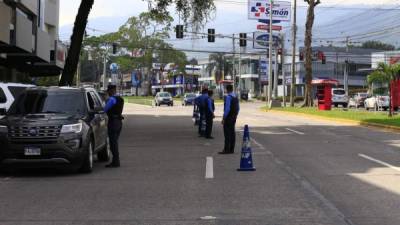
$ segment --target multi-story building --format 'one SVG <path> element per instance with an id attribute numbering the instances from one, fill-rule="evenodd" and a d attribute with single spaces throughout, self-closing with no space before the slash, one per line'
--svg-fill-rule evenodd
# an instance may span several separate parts
<path id="1" fill-rule="evenodd" d="M 63 68 L 67 51 L 65 46 L 59 40 L 58 32 L 59 26 L 59 0 L 0 0 L 0 80 L 5 81 L 18 81 L 20 75 L 39 76 L 48 76 L 59 75 Z"/>
<path id="2" fill-rule="evenodd" d="M 313 70 L 313 78 L 323 78 L 337 79 L 342 87 L 345 83 L 345 74 L 347 71 L 348 77 L 348 85 L 350 89 L 361 89 L 367 87 L 367 78 L 372 64 L 371 55 L 372 53 L 378 51 L 373 49 L 354 48 L 332 47 L 313 47 L 313 62 L 312 66 Z M 304 93 L 305 85 L 305 75 L 304 58 L 302 47 L 296 60 L 296 95 L 301 97 Z M 288 90 L 291 82 L 291 63 L 285 63 L 283 70 L 284 71 Z M 280 94 L 282 94 L 283 86 L 279 86 Z M 291 58 L 287 57 L 285 61 L 287 62 L 291 62 Z M 280 84 L 282 84 L 282 77 L 280 77 Z"/>

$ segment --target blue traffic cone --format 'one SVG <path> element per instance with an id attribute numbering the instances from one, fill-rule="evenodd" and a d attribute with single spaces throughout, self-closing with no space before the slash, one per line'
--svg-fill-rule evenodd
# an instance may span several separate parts
<path id="1" fill-rule="evenodd" d="M 241 154 L 240 169 L 239 167 L 238 171 L 255 171 L 256 169 L 254 166 L 252 157 L 252 153 L 250 139 L 249 129 L 248 125 L 245 125 L 243 138 L 243 142 Z"/>

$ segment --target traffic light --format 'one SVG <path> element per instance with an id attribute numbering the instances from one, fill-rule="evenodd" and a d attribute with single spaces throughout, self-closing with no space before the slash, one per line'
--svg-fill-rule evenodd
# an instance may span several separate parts
<path id="1" fill-rule="evenodd" d="M 240 33 L 240 47 L 246 47 L 247 45 L 247 34 L 245 33 Z"/>
<path id="2" fill-rule="evenodd" d="M 113 43 L 112 46 L 112 53 L 115 54 L 117 53 L 117 47 L 118 47 L 117 43 Z"/>
<path id="3" fill-rule="evenodd" d="M 302 52 L 300 52 L 299 59 L 300 61 L 304 61 L 304 53 Z"/>
<path id="4" fill-rule="evenodd" d="M 208 29 L 208 42 L 215 42 L 215 29 Z"/>
<path id="5" fill-rule="evenodd" d="M 326 57 L 327 56 L 323 55 L 322 60 L 322 64 L 326 64 Z"/>
<path id="6" fill-rule="evenodd" d="M 182 39 L 184 36 L 183 31 L 184 33 L 184 26 L 182 25 L 177 25 L 176 28 L 176 38 L 178 39 Z"/>

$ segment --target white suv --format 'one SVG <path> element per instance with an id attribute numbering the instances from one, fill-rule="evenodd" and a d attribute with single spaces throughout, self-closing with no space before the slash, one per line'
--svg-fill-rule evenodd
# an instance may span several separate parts
<path id="1" fill-rule="evenodd" d="M 332 104 L 336 107 L 338 107 L 338 105 L 342 105 L 344 109 L 345 108 L 348 106 L 349 99 L 347 95 L 346 94 L 345 90 L 341 88 L 333 88 L 332 91 Z"/>
<path id="2" fill-rule="evenodd" d="M 30 87 L 34 87 L 34 85 L 21 84 L 17 83 L 0 83 L 0 117 L 6 113 L 14 101 L 26 88 Z"/>

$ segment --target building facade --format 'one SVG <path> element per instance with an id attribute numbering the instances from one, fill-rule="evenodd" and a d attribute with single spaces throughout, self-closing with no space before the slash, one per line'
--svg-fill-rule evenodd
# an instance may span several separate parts
<path id="1" fill-rule="evenodd" d="M 67 49 L 59 40 L 58 32 L 59 28 L 59 0 L 0 0 L 0 79 L 3 81 L 18 81 L 20 75 L 27 75 L 32 77 L 39 76 L 55 76 L 60 74 L 64 66 Z"/>

